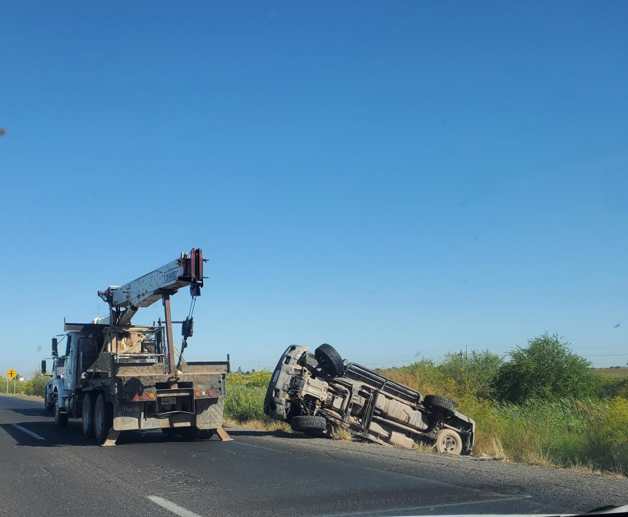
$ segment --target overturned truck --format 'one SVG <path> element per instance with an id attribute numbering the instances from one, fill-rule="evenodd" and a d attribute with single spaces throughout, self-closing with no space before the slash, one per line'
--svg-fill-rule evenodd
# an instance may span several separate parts
<path id="1" fill-rule="evenodd" d="M 336 426 L 345 429 L 355 437 L 381 444 L 410 448 L 422 443 L 434 446 L 438 452 L 452 454 L 468 454 L 472 451 L 475 435 L 475 422 L 455 409 L 453 401 L 436 395 L 423 395 L 417 391 L 386 378 L 374 371 L 358 364 L 344 361 L 332 346 L 323 343 L 312 355 L 304 346 L 290 346 L 281 357 L 274 371 L 266 393 L 264 408 L 265 413 L 271 417 L 289 422 L 294 430 L 305 434 L 322 436 L 331 434 Z"/>

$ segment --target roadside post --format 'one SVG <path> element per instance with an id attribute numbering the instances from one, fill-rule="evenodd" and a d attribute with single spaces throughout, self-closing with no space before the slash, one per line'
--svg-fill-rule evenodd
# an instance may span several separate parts
<path id="1" fill-rule="evenodd" d="M 11 368 L 6 372 L 7 378 L 7 380 L 6 393 L 9 394 L 9 382 L 10 380 L 14 382 L 14 395 L 15 393 L 15 380 L 17 376 L 17 373 L 15 369 Z"/>

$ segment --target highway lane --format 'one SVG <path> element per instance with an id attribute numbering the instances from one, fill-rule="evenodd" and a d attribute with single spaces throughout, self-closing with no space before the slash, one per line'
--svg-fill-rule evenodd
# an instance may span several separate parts
<path id="1" fill-rule="evenodd" d="M 72 422 L 67 430 L 59 430 L 37 402 L 0 396 L 0 515 L 126 515 L 184 516 L 235 515 L 405 515 L 530 512 L 535 513 L 560 513 L 585 511 L 604 504 L 625 504 L 628 497 L 628 479 L 582 474 L 560 469 L 549 469 L 466 458 L 453 458 L 364 444 L 305 438 L 248 430 L 233 430 L 234 442 L 166 440 L 160 433 L 131 433 L 122 437 L 118 446 L 110 448 L 97 447 L 80 437 L 78 421 Z"/>

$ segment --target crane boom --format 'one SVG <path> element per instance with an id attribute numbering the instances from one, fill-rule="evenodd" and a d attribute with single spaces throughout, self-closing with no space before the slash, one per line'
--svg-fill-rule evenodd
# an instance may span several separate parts
<path id="1" fill-rule="evenodd" d="M 183 252 L 180 257 L 138 278 L 121 286 L 110 286 L 102 291 L 98 291 L 98 295 L 110 305 L 110 324 L 122 326 L 130 324 L 131 319 L 139 308 L 148 307 L 160 299 L 175 293 L 182 287 L 189 286 L 192 296 L 200 296 L 200 290 L 203 285 L 203 261 L 201 248 L 193 248 L 189 254 Z"/>

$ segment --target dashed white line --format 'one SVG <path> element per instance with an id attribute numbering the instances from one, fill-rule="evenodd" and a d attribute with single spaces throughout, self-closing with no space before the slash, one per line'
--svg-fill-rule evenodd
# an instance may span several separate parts
<path id="1" fill-rule="evenodd" d="M 24 433 L 38 440 L 45 440 L 47 439 L 34 432 L 18 424 L 10 424 L 14 427 L 18 429 Z"/>
<path id="2" fill-rule="evenodd" d="M 186 509 L 168 500 L 158 496 L 152 495 L 146 497 L 156 504 L 180 517 L 201 517 L 200 515 Z"/>

